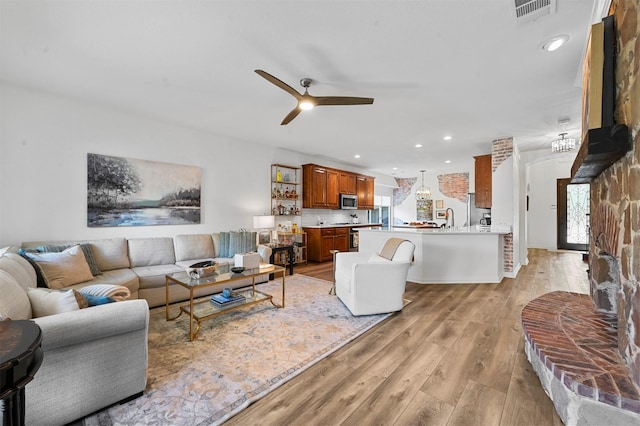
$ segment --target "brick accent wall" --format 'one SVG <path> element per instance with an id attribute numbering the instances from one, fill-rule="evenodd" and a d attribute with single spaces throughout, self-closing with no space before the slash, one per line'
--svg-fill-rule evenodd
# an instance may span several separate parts
<path id="1" fill-rule="evenodd" d="M 503 249 L 504 263 L 503 268 L 504 272 L 513 272 L 514 268 L 513 251 L 513 234 L 508 234 L 503 236 Z"/>
<path id="2" fill-rule="evenodd" d="M 418 179 L 414 177 L 415 178 L 395 178 L 399 188 L 394 188 L 393 193 L 393 205 L 396 206 L 401 205 L 411 193 L 412 188 Z"/>
<path id="3" fill-rule="evenodd" d="M 513 139 L 510 137 L 494 140 L 492 143 L 492 172 L 494 172 L 500 164 L 513 155 Z"/>
<path id="4" fill-rule="evenodd" d="M 443 195 L 457 200 L 466 203 L 467 197 L 469 190 L 469 173 L 456 173 L 437 175 L 439 190 Z"/>
<path id="5" fill-rule="evenodd" d="M 613 0 L 611 7 L 615 19 L 617 48 L 616 67 L 616 102 L 615 121 L 629 126 L 633 150 L 591 182 L 591 235 L 589 253 L 590 282 L 592 298 L 599 309 L 616 314 L 618 318 L 618 347 L 621 355 L 631 370 L 635 384 L 640 386 L 640 277 L 640 79 L 638 75 L 640 71 L 640 0 Z"/>

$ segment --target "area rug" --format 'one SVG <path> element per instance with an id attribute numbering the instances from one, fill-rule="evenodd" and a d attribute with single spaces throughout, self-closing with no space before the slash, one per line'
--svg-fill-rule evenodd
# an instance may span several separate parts
<path id="1" fill-rule="evenodd" d="M 184 315 L 174 322 L 166 322 L 164 307 L 151 309 L 149 332 L 149 355 L 148 384 L 143 396 L 124 404 L 113 406 L 84 419 L 84 425 L 201 425 L 220 424 L 270 392 L 387 318 L 389 314 L 354 317 L 336 296 L 329 296 L 330 282 L 299 275 L 286 277 L 286 309 L 275 308 L 268 302 L 228 313 L 203 322 L 196 340 L 188 342 L 188 318 Z M 258 285 L 259 290 L 273 295 L 279 304 L 281 291 L 280 280 Z"/>

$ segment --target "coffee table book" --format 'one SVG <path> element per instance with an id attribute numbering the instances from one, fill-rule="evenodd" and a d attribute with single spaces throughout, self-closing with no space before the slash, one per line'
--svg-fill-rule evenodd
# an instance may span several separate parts
<path id="1" fill-rule="evenodd" d="M 218 306 L 227 306 L 227 305 L 243 301 L 245 300 L 245 296 L 241 294 L 236 293 L 232 293 L 231 297 L 226 297 L 222 294 L 215 294 L 210 298 L 211 302 Z"/>

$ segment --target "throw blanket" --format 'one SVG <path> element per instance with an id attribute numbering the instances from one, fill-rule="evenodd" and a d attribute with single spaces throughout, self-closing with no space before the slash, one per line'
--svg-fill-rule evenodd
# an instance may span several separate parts
<path id="1" fill-rule="evenodd" d="M 401 243 L 408 240 L 400 238 L 394 237 L 388 239 L 385 243 L 379 255 L 389 260 L 392 260 L 395 253 L 397 249 Z"/>

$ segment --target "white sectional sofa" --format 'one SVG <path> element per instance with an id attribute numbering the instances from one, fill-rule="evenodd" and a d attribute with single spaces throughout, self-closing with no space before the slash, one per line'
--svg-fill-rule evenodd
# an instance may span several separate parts
<path id="1" fill-rule="evenodd" d="M 94 255 L 96 264 L 102 273 L 91 280 L 76 284 L 69 287 L 75 289 L 95 284 L 113 284 L 127 287 L 131 292 L 131 298 L 146 299 L 150 307 L 165 305 L 165 278 L 167 274 L 183 271 L 190 265 L 201 260 L 214 260 L 220 264 L 233 263 L 233 255 L 237 252 L 256 251 L 260 254 L 262 262 L 268 263 L 271 255 L 271 249 L 266 246 L 256 246 L 254 233 L 230 232 L 231 235 L 237 234 L 240 239 L 242 233 L 254 243 L 237 244 L 233 247 L 224 247 L 225 243 L 220 240 L 224 233 L 178 235 L 173 238 L 167 237 L 126 239 L 122 238 L 87 240 L 41 241 L 22 242 L 22 249 L 35 250 L 39 247 L 52 246 L 66 246 L 79 243 L 85 243 L 90 245 Z M 187 290 L 175 284 L 171 284 L 170 291 L 171 303 L 188 299 L 189 294 Z M 195 295 L 200 296 L 221 292 L 224 285 L 204 288 Z M 250 285 L 251 279 L 231 282 L 227 285 L 235 288 Z M 258 279 L 266 282 L 266 276 Z"/>
<path id="2" fill-rule="evenodd" d="M 175 237 L 50 241 L 25 242 L 20 245 L 23 250 L 32 251 L 81 244 L 89 246 L 95 268 L 100 272 L 91 279 L 65 287 L 63 291 L 84 289 L 95 284 L 107 284 L 126 287 L 130 293 L 129 300 L 33 318 L 28 288 L 37 288 L 38 280 L 32 259 L 20 255 L 18 246 L 0 249 L 0 320 L 15 319 L 32 319 L 42 328 L 44 360 L 34 379 L 26 387 L 26 423 L 34 425 L 63 425 L 122 400 L 127 399 L 144 391 L 146 382 L 149 307 L 165 305 L 165 274 L 183 271 L 190 264 L 207 259 L 213 259 L 222 264 L 233 262 L 233 254 L 239 250 L 256 249 L 265 263 L 269 262 L 271 251 L 270 247 L 233 243 L 233 233 L 179 235 Z M 239 287 L 251 284 L 251 278 L 210 287 L 195 295 L 201 296 L 221 292 L 224 286 Z M 171 303 L 188 299 L 188 291 L 174 284 L 170 289 Z M 254 238 L 256 234 L 244 233 L 245 242 Z M 268 280 L 266 275 L 257 281 Z"/>

